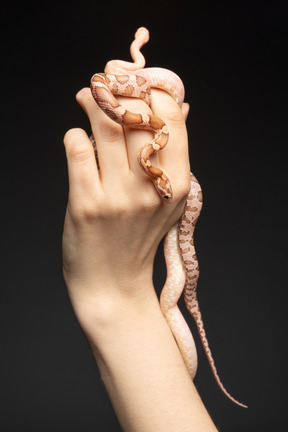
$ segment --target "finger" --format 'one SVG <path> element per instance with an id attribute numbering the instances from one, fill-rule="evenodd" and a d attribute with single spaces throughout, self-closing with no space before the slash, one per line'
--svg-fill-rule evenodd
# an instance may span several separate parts
<path id="1" fill-rule="evenodd" d="M 181 106 L 181 111 L 185 121 L 186 122 L 190 109 L 190 105 L 187 103 L 183 103 L 182 108 Z"/>
<path id="2" fill-rule="evenodd" d="M 129 166 L 127 157 L 127 153 L 125 141 L 125 137 L 122 126 L 112 120 L 99 108 L 92 95 L 90 89 L 86 88 L 78 92 L 76 96 L 77 101 L 87 114 L 90 121 L 97 148 L 97 153 L 100 169 L 100 175 L 102 183 L 108 184 L 115 181 L 115 173 L 117 173 L 117 177 L 125 175 L 129 172 Z"/>
<path id="3" fill-rule="evenodd" d="M 64 137 L 64 144 L 67 158 L 69 182 L 69 201 L 73 204 L 80 203 L 84 200 L 92 198 L 90 197 L 95 197 L 100 188 L 99 178 L 94 151 L 89 138 L 85 131 L 79 128 L 75 128 L 67 131 Z"/>
<path id="4" fill-rule="evenodd" d="M 174 176 L 174 182 L 183 183 L 184 174 L 185 176 L 186 182 L 189 182 L 189 174 L 190 170 L 187 133 L 185 123 L 185 116 L 187 116 L 189 110 L 185 104 L 182 110 L 181 109 L 171 96 L 165 92 L 157 89 L 153 89 L 151 97 L 151 106 L 153 113 L 162 119 L 166 123 L 169 134 L 169 139 L 166 147 L 159 152 L 159 161 L 162 169 L 163 169 L 171 182 Z"/>
<path id="5" fill-rule="evenodd" d="M 146 178 L 147 176 L 141 168 L 138 161 L 138 155 L 141 148 L 153 140 L 154 136 L 154 132 L 151 130 L 140 129 L 134 128 L 130 126 L 124 126 L 125 133 L 127 149 L 130 171 L 142 175 Z M 121 97 L 117 97 L 119 103 L 126 109 L 133 113 L 140 114 L 151 114 L 152 112 L 148 105 L 142 100 L 137 99 L 133 98 Z M 154 156 L 154 162 L 158 160 L 157 156 Z M 152 156 L 151 159 L 152 162 Z"/>

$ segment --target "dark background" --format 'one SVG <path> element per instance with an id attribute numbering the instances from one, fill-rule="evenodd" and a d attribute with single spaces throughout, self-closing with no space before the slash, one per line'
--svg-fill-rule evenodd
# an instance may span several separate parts
<path id="1" fill-rule="evenodd" d="M 61 260 L 61 238 L 68 188 L 66 163 L 62 139 L 68 128 L 83 127 L 89 133 L 89 123 L 75 100 L 76 91 L 89 84 L 91 74 L 102 71 L 108 60 L 118 58 L 129 60 L 129 47 L 137 27 L 146 26 L 150 31 L 150 42 L 143 49 L 148 65 L 170 68 L 182 77 L 186 88 L 186 99 L 191 106 L 188 122 L 192 169 L 204 191 L 204 207 L 196 229 L 196 248 L 200 264 L 199 300 L 209 341 L 221 379 L 231 394 L 249 406 L 248 411 L 235 406 L 218 390 L 196 334 L 199 357 L 199 367 L 195 383 L 218 428 L 224 432 L 276 430 L 286 424 L 286 297 L 287 286 L 286 269 L 287 254 L 286 225 L 286 164 L 287 94 L 285 87 L 287 76 L 287 10 L 276 1 L 192 1 L 188 2 L 90 1 L 64 2 L 17 2 L 2 4 L 1 67 L 1 104 L 2 206 L 1 349 L 1 403 L 0 426 L 2 432 L 27 431 L 120 431 L 89 348 L 73 314 L 62 277 Z M 160 252 L 156 262 L 155 283 L 159 293 L 165 279 L 165 266 Z M 192 319 L 184 312 L 195 333 Z"/>

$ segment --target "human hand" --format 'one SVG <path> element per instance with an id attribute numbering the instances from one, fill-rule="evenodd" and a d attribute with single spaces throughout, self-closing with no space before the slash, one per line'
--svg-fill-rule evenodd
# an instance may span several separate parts
<path id="1" fill-rule="evenodd" d="M 140 148 L 153 137 L 152 132 L 123 127 L 108 118 L 96 104 L 89 89 L 85 88 L 77 94 L 76 99 L 88 115 L 96 142 L 100 168 L 98 172 L 93 147 L 87 134 L 81 129 L 72 129 L 67 132 L 64 139 L 68 165 L 69 183 L 69 198 L 65 220 L 63 238 L 63 268 L 65 281 L 73 304 L 87 300 L 96 299 L 98 305 L 100 299 L 115 301 L 120 295 L 134 300 L 143 299 L 153 291 L 152 279 L 153 263 L 158 245 L 161 239 L 180 217 L 190 188 L 190 174 L 187 136 L 185 122 L 189 109 L 188 104 L 184 104 L 181 110 L 174 100 L 166 93 L 160 90 L 152 90 L 151 107 L 153 113 L 165 121 L 169 131 L 169 142 L 165 148 L 150 158 L 153 165 L 159 164 L 171 181 L 173 192 L 173 198 L 171 202 L 161 200 L 151 181 L 138 164 L 137 156 Z M 150 109 L 143 101 L 130 98 L 116 97 L 123 105 L 133 112 L 151 113 Z"/>
<path id="2" fill-rule="evenodd" d="M 187 137 L 185 123 L 189 108 L 185 103 L 181 110 L 169 95 L 159 90 L 152 90 L 152 112 L 166 122 L 170 135 L 168 145 L 150 159 L 153 164 L 159 164 L 170 179 L 173 191 L 171 203 L 161 199 L 151 181 L 138 164 L 137 155 L 140 148 L 152 138 L 151 132 L 122 127 L 111 120 L 102 112 L 92 97 L 89 89 L 84 89 L 77 94 L 77 100 L 88 115 L 96 142 L 100 168 L 98 172 L 93 146 L 87 134 L 82 129 L 72 129 L 67 132 L 64 139 L 67 157 L 70 188 L 63 237 L 63 271 L 74 311 L 91 347 L 103 381 L 123 431 L 152 430 L 216 430 L 191 380 L 171 331 L 161 311 L 152 281 L 153 261 L 160 240 L 181 216 L 190 187 L 190 175 Z M 125 107 L 133 112 L 150 113 L 149 107 L 142 101 L 125 98 L 118 98 Z"/>

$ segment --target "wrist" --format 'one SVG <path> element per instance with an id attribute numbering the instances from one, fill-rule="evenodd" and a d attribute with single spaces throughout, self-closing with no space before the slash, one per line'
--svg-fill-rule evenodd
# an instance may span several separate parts
<path id="1" fill-rule="evenodd" d="M 79 297 L 72 302 L 76 315 L 90 345 L 106 389 L 123 430 L 127 431 L 148 430 L 168 431 L 177 430 L 200 430 L 198 425 L 205 425 L 207 431 L 216 431 L 195 389 L 169 327 L 161 311 L 158 299 L 155 293 L 152 282 L 144 286 L 142 299 L 139 295 L 134 297 L 120 291 L 116 291 L 114 296 L 109 295 L 109 291 L 104 295 Z"/>
<path id="2" fill-rule="evenodd" d="M 124 431 L 151 430 L 167 431 L 177 430 L 190 431 L 190 423 L 207 424 L 207 431 L 215 430 L 194 387 L 169 327 L 160 309 L 159 302 L 154 291 L 147 287 L 149 293 L 142 299 L 135 301 L 122 295 L 117 297 L 116 301 L 112 301 L 111 297 L 98 299 L 97 305 L 92 301 L 79 304 L 78 318 L 88 340 L 99 368 L 102 379 L 119 421 Z"/>
<path id="3" fill-rule="evenodd" d="M 129 287 L 117 286 L 106 286 L 105 290 L 97 291 L 92 286 L 78 286 L 77 289 L 68 289 L 70 300 L 78 321 L 81 327 L 89 341 L 93 341 L 93 344 L 97 344 L 101 337 L 111 330 L 114 331 L 119 322 L 124 322 L 141 316 L 145 319 L 149 319 L 149 315 L 152 311 L 157 310 L 161 313 L 158 299 L 155 292 L 151 277 L 149 281 L 143 282 L 139 291 L 139 280 L 135 281 L 134 287 L 132 281 Z"/>

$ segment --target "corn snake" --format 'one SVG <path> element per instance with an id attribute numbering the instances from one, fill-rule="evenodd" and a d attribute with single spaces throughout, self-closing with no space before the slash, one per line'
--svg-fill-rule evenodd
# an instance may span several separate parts
<path id="1" fill-rule="evenodd" d="M 153 140 L 141 148 L 138 157 L 139 164 L 152 181 L 156 190 L 162 199 L 169 201 L 174 197 L 169 179 L 162 169 L 151 164 L 149 157 L 165 147 L 169 139 L 169 132 L 163 120 L 153 114 L 142 114 L 129 111 L 120 104 L 114 95 L 119 95 L 140 98 L 150 105 L 151 88 L 159 88 L 170 94 L 181 108 L 184 98 L 184 87 L 180 78 L 174 72 L 161 68 L 145 68 L 145 59 L 140 50 L 149 39 L 149 33 L 146 28 L 142 27 L 137 30 L 134 40 L 131 45 L 130 50 L 133 62 L 114 60 L 108 62 L 103 73 L 97 73 L 92 76 L 90 85 L 92 94 L 99 107 L 113 120 L 123 126 L 151 130 L 154 134 Z M 166 235 L 164 243 L 164 251 L 167 268 L 167 278 L 160 297 L 160 303 L 161 309 L 171 329 L 191 378 L 194 379 L 197 367 L 197 353 L 193 337 L 189 328 L 177 305 L 178 301 L 183 291 L 185 303 L 196 324 L 204 350 L 217 383 L 226 396 L 235 403 L 243 407 L 247 407 L 235 399 L 227 392 L 219 378 L 205 332 L 196 293 L 199 274 L 199 268 L 193 238 L 194 230 L 202 208 L 202 190 L 196 178 L 191 172 L 190 177 L 191 187 L 182 216 Z M 92 141 L 97 156 L 96 145 L 92 135 Z"/>

